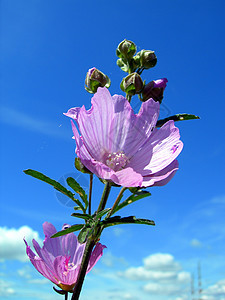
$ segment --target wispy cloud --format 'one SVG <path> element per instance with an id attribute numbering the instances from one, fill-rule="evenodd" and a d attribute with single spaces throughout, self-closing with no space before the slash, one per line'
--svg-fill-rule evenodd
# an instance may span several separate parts
<path id="1" fill-rule="evenodd" d="M 25 130 L 42 133 L 42 134 L 59 138 L 67 139 L 68 141 L 69 132 L 64 129 L 60 124 L 55 123 L 44 120 L 41 120 L 35 117 L 36 116 L 29 115 L 23 112 L 16 110 L 12 108 L 2 106 L 1 108 L 0 106 L 0 121 L 6 124 L 23 128 Z M 72 134 L 71 132 L 71 136 L 72 138 Z"/>
<path id="2" fill-rule="evenodd" d="M 29 243 L 30 243 L 33 238 L 40 242 L 40 240 L 38 232 L 33 230 L 33 229 L 28 226 L 23 226 L 17 229 L 14 228 L 0 227 L 0 257 L 1 261 L 8 260 L 18 260 L 23 262 L 28 261 L 27 254 L 26 256 L 25 249 L 25 245 L 23 240 L 24 236 Z"/>

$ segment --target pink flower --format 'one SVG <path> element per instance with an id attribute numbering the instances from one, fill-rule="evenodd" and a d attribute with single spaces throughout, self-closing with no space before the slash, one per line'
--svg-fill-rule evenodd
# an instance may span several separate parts
<path id="1" fill-rule="evenodd" d="M 80 244 L 78 241 L 76 236 L 72 233 L 60 237 L 54 238 L 50 237 L 57 232 L 55 228 L 51 223 L 45 222 L 43 225 L 44 235 L 45 233 L 45 238 L 42 249 L 37 242 L 33 238 L 33 246 L 37 253 L 37 255 L 31 250 L 27 243 L 25 239 L 24 239 L 26 246 L 26 252 L 31 262 L 38 271 L 45 277 L 51 281 L 65 291 L 71 292 L 75 285 L 78 275 L 83 255 L 85 244 Z M 104 245 L 97 243 L 91 255 L 87 271 L 87 273 L 91 270 L 103 254 Z M 63 228 L 69 226 L 65 224 Z"/>
<path id="2" fill-rule="evenodd" d="M 92 99 L 92 106 L 90 110 L 86 111 L 85 106 L 81 107 L 71 108 L 65 115 L 74 119 L 77 123 L 80 134 L 72 121 L 72 127 L 76 144 L 76 153 L 82 162 L 91 172 L 104 179 L 110 180 L 119 185 L 126 187 L 146 187 L 156 185 L 164 185 L 171 179 L 178 168 L 178 163 L 176 158 L 182 150 L 183 144 L 180 140 L 179 130 L 174 125 L 174 121 L 168 121 L 159 129 L 155 128 L 159 113 L 160 104 L 152 99 L 150 99 L 143 103 L 138 114 L 134 114 L 129 102 L 123 96 L 117 95 L 111 96 L 109 92 L 106 88 L 98 88 L 97 92 Z"/>

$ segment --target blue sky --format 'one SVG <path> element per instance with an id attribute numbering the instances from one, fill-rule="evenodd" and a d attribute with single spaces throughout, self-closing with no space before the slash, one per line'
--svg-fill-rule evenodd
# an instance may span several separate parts
<path id="1" fill-rule="evenodd" d="M 168 186 L 150 189 L 152 196 L 142 200 L 121 211 L 124 215 L 134 215 L 155 220 L 156 227 L 134 226 L 124 226 L 107 229 L 103 234 L 101 242 L 107 247 L 101 260 L 87 277 L 81 299 L 113 299 L 142 300 L 153 299 L 190 300 L 190 279 L 193 273 L 197 285 L 197 264 L 201 262 L 203 291 L 202 300 L 225 300 L 225 221 L 224 217 L 225 201 L 224 174 L 225 156 L 224 125 L 223 121 L 225 108 L 224 93 L 225 46 L 224 39 L 224 1 L 193 1 L 172 0 L 152 1 L 93 1 L 26 0 L 14 1 L 1 0 L 1 100 L 0 104 L 1 140 L 0 266 L 0 299 L 61 299 L 52 291 L 52 285 L 40 275 L 26 259 L 22 239 L 25 234 L 28 239 L 43 240 L 42 223 L 49 220 L 60 230 L 63 223 L 72 223 L 76 221 L 70 216 L 73 210 L 70 204 L 64 198 L 60 198 L 50 186 L 23 174 L 22 170 L 30 168 L 40 171 L 57 180 L 72 174 L 86 187 L 87 177 L 78 173 L 73 167 L 75 147 L 69 121 L 63 114 L 71 107 L 84 105 L 89 109 L 91 96 L 84 89 L 84 79 L 88 69 L 95 66 L 108 75 L 112 82 L 109 92 L 120 94 L 119 83 L 125 74 L 116 65 L 115 48 L 125 38 L 135 41 L 139 52 L 142 48 L 154 50 L 158 58 L 157 67 L 142 74 L 147 81 L 165 77 L 169 79 L 160 116 L 184 112 L 199 115 L 202 119 L 177 123 L 185 146 L 179 157 L 180 169 Z M 96 206 L 103 185 L 95 178 L 94 188 Z M 119 191 L 114 187 L 110 203 Z M 139 101 L 133 98 L 133 105 Z"/>

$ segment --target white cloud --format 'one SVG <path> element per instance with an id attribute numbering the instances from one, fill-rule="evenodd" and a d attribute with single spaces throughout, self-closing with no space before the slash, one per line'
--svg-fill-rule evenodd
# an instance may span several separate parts
<path id="1" fill-rule="evenodd" d="M 66 135 L 65 129 L 62 129 L 61 125 L 58 125 L 54 123 L 44 120 L 42 120 L 38 119 L 31 115 L 29 115 L 23 112 L 18 111 L 12 108 L 6 107 L 0 107 L 0 119 L 3 123 L 15 126 L 18 126 L 24 129 L 41 133 L 47 135 L 68 139 L 68 132 Z"/>
<path id="2" fill-rule="evenodd" d="M 203 289 L 203 290 L 201 298 L 204 300 L 225 300 L 225 279 L 219 281 L 213 285 L 209 286 L 207 289 Z"/>
<path id="3" fill-rule="evenodd" d="M 180 269 L 180 265 L 176 262 L 175 263 L 174 258 L 171 254 L 167 254 L 157 253 L 156 254 L 148 256 L 143 260 L 145 268 L 147 269 L 166 270 L 170 269 L 171 270 L 178 270 Z"/>
<path id="4" fill-rule="evenodd" d="M 11 287 L 11 283 L 7 281 L 6 281 L 0 279 L 0 296 L 2 296 L 6 297 L 11 296 L 15 294 L 15 290 Z"/>
<path id="5" fill-rule="evenodd" d="M 119 237 L 124 234 L 125 230 L 119 227 L 114 227 L 116 228 L 112 228 L 114 229 L 112 230 L 114 235 L 117 237 Z"/>
<path id="6" fill-rule="evenodd" d="M 30 227 L 26 226 L 23 226 L 17 229 L 14 228 L 0 227 L 0 260 L 3 261 L 8 259 L 9 260 L 18 260 L 23 262 L 28 261 L 28 258 L 27 258 L 25 245 L 23 240 L 24 236 L 29 245 L 31 245 L 31 241 L 33 238 L 39 242 L 41 242 L 37 231 L 33 231 Z"/>
<path id="7" fill-rule="evenodd" d="M 192 239 L 190 244 L 191 244 L 192 247 L 197 248 L 201 248 L 202 247 L 202 243 L 197 239 Z"/>
<path id="8" fill-rule="evenodd" d="M 28 280 L 28 283 L 33 284 L 37 284 L 39 285 L 42 284 L 40 285 L 47 284 L 49 283 L 49 280 L 44 278 L 45 279 L 34 279 Z"/>
<path id="9" fill-rule="evenodd" d="M 214 197 L 211 201 L 211 203 L 218 204 L 225 204 L 225 195 L 221 195 L 221 196 Z"/>
<path id="10" fill-rule="evenodd" d="M 124 258 L 120 257 L 113 256 L 111 252 L 107 251 L 102 257 L 101 259 L 101 263 L 108 267 L 112 267 L 116 265 L 116 264 L 120 264 L 127 265 L 127 264 Z"/>
<path id="11" fill-rule="evenodd" d="M 19 276 L 26 279 L 30 279 L 32 277 L 31 275 L 31 271 L 30 266 L 25 266 L 25 267 L 18 270 L 17 271 L 17 272 Z"/>
<path id="12" fill-rule="evenodd" d="M 131 267 L 124 271 L 119 273 L 120 276 L 135 281 L 139 280 L 148 282 L 142 287 L 145 292 L 151 294 L 164 296 L 167 295 L 180 295 L 184 294 L 188 292 L 190 288 L 190 273 L 182 270 L 180 265 L 174 258 L 171 254 L 156 253 L 147 257 L 143 259 L 143 266 L 135 267 Z"/>
<path id="13" fill-rule="evenodd" d="M 177 275 L 176 272 L 172 272 L 156 271 L 146 270 L 145 267 L 130 267 L 123 273 L 121 274 L 125 275 L 126 278 L 133 280 L 161 280 L 165 281 L 168 280 L 175 279 Z"/>

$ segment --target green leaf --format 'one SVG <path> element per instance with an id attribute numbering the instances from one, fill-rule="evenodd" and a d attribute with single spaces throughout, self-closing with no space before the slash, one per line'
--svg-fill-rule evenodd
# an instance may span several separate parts
<path id="1" fill-rule="evenodd" d="M 76 211 L 77 210 L 82 210 L 80 206 L 76 206 L 72 208 Z"/>
<path id="2" fill-rule="evenodd" d="M 123 224 L 136 224 L 153 225 L 154 227 L 155 223 L 153 220 L 143 219 L 138 219 L 134 216 L 124 217 L 116 216 L 104 220 L 100 222 L 100 225 L 103 225 L 104 227 L 108 227 Z"/>
<path id="3" fill-rule="evenodd" d="M 87 220 L 93 219 L 91 218 L 93 217 L 87 214 L 76 213 L 72 213 L 71 216 L 84 219 Z"/>
<path id="4" fill-rule="evenodd" d="M 58 182 L 37 171 L 30 169 L 26 169 L 28 170 L 24 170 L 24 173 L 38 179 L 43 181 L 51 185 L 56 189 L 64 194 L 73 200 L 74 200 L 74 194 L 70 191 L 68 190 Z"/>
<path id="5" fill-rule="evenodd" d="M 77 224 L 73 225 L 70 227 L 64 230 L 62 230 L 51 236 L 51 238 L 53 238 L 65 235 L 69 233 L 74 232 L 79 230 L 85 226 L 84 224 Z"/>
<path id="6" fill-rule="evenodd" d="M 78 193 L 83 201 L 84 201 L 85 205 L 85 210 L 88 206 L 88 203 L 87 196 L 84 190 L 83 189 L 75 179 L 71 177 L 68 177 L 67 180 L 68 185 L 77 193 Z"/>
<path id="7" fill-rule="evenodd" d="M 40 172 L 30 169 L 26 169 L 28 170 L 24 170 L 24 173 L 38 179 L 43 181 L 53 186 L 55 189 L 64 194 L 74 201 L 81 209 L 83 211 L 85 211 L 84 207 L 81 202 L 77 199 L 74 198 L 74 194 L 70 191 L 68 190 L 58 182 L 48 177 Z"/>
<path id="8" fill-rule="evenodd" d="M 85 225 L 87 226 L 84 226 L 82 230 L 80 232 L 78 236 L 78 240 L 81 244 L 85 243 L 88 237 L 91 233 L 93 230 L 93 228 L 89 225 Z"/>
<path id="9" fill-rule="evenodd" d="M 112 209 L 108 208 L 106 209 L 105 209 L 96 214 L 95 218 L 97 219 L 101 219 L 100 218 L 111 210 Z"/>
<path id="10" fill-rule="evenodd" d="M 164 119 L 158 120 L 156 125 L 157 127 L 161 127 L 163 125 L 168 121 L 171 120 L 176 121 L 191 120 L 195 119 L 199 119 L 201 118 L 192 114 L 189 114 L 183 113 L 181 114 L 177 114 Z"/>
<path id="11" fill-rule="evenodd" d="M 130 196 L 124 201 L 118 205 L 115 209 L 113 213 L 114 213 L 128 205 L 136 201 L 146 197 L 151 196 L 151 195 L 152 194 L 147 191 L 140 190 L 138 191 L 134 194 L 133 194 Z"/>

